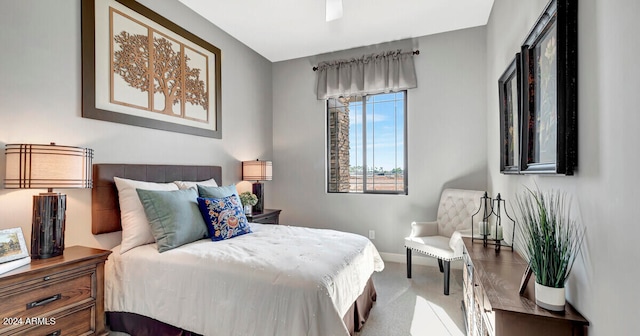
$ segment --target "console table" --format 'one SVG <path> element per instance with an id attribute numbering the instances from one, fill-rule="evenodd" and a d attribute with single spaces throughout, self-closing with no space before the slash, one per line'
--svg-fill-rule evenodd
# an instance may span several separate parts
<path id="1" fill-rule="evenodd" d="M 567 302 L 564 313 L 555 313 L 537 306 L 535 302 L 534 289 L 535 275 L 531 277 L 523 297 L 519 295 L 519 288 L 527 263 L 517 252 L 504 250 L 496 254 L 494 247 L 484 248 L 482 243 L 475 243 L 469 238 L 463 238 L 465 248 L 464 252 L 463 289 L 463 307 L 468 336 L 493 336 L 514 335 L 523 336 L 586 335 L 589 322 Z"/>

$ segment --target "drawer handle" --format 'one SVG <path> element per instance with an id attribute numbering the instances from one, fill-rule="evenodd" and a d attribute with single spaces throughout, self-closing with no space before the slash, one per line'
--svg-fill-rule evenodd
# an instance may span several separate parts
<path id="1" fill-rule="evenodd" d="M 51 333 L 46 335 L 47 336 L 60 336 L 61 334 L 61 330 L 57 330 Z"/>
<path id="2" fill-rule="evenodd" d="M 56 295 L 37 301 L 31 302 L 26 304 L 27 309 L 36 308 L 34 307 L 42 306 L 60 299 L 62 298 L 61 294 L 56 294 Z"/>
<path id="3" fill-rule="evenodd" d="M 51 277 L 50 276 L 46 276 L 42 279 L 45 281 L 47 281 L 51 279 Z"/>

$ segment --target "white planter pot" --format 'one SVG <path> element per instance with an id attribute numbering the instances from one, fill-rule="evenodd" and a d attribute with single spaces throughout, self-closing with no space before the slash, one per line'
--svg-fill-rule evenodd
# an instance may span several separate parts
<path id="1" fill-rule="evenodd" d="M 555 311 L 564 311 L 566 299 L 565 298 L 565 288 L 560 288 L 548 287 L 535 282 L 535 297 L 537 305 L 548 310 Z"/>

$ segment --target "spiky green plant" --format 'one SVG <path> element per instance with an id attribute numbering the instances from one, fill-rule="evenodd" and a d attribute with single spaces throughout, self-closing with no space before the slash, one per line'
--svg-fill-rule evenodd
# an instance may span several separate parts
<path id="1" fill-rule="evenodd" d="M 527 188 L 516 199 L 516 204 L 519 211 L 518 216 L 518 221 L 521 228 L 520 233 L 524 247 L 524 254 L 538 283 L 545 286 L 557 288 L 563 288 L 582 245 L 585 229 L 571 215 L 571 201 L 566 193 L 554 190 L 542 193 L 538 188 L 534 190 Z"/>

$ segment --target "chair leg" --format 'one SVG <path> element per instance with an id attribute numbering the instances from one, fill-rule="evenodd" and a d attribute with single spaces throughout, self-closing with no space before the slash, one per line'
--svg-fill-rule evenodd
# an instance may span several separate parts
<path id="1" fill-rule="evenodd" d="M 407 271 L 407 278 L 411 278 L 411 265 L 412 255 L 412 251 L 410 248 L 406 248 L 406 253 Z"/>
<path id="2" fill-rule="evenodd" d="M 444 295 L 449 295 L 450 274 L 450 261 L 444 261 Z"/>
<path id="3" fill-rule="evenodd" d="M 443 263 L 442 259 L 437 259 L 438 261 L 439 269 L 442 274 L 444 272 L 443 267 Z"/>

